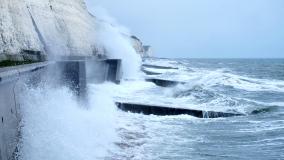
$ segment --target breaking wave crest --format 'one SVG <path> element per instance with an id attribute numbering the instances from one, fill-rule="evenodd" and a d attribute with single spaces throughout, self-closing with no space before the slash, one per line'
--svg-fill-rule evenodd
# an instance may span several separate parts
<path id="1" fill-rule="evenodd" d="M 190 67 L 187 63 L 170 60 L 162 59 L 158 60 L 149 60 L 145 63 L 148 65 L 175 67 L 179 69 L 170 69 L 161 71 L 161 69 L 149 68 L 145 68 L 152 72 L 161 73 L 160 75 L 148 75 L 147 77 L 171 80 L 175 81 L 184 82 L 184 83 L 168 89 L 164 89 L 163 94 L 167 97 L 172 97 L 171 101 L 174 101 L 174 104 L 181 106 L 180 104 L 189 104 L 185 107 L 208 110 L 221 111 L 230 111 L 248 114 L 258 110 L 263 110 L 272 106 L 283 106 L 284 90 L 284 81 L 282 80 L 260 78 L 247 76 L 244 74 L 240 75 L 229 68 L 218 68 L 214 69 L 214 67 Z M 267 96 L 264 98 L 260 95 Z"/>
<path id="2" fill-rule="evenodd" d="M 21 108 L 23 116 L 21 123 L 21 139 L 19 157 L 20 160 L 51 160 L 49 159 L 58 160 L 83 159 L 85 160 L 102 159 L 112 147 L 112 143 L 117 137 L 115 133 L 116 112 L 117 112 L 112 99 L 103 92 L 91 91 L 90 96 L 89 107 L 80 104 L 75 100 L 77 99 L 68 88 L 54 88 L 42 87 L 40 88 L 26 88 L 25 94 L 21 98 L 23 99 Z"/>

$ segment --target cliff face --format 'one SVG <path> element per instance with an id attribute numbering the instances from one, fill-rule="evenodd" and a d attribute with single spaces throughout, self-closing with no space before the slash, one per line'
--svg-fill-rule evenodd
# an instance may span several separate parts
<path id="1" fill-rule="evenodd" d="M 83 0 L 28 0 L 24 1 L 14 0 L 1 0 L 0 7 L 0 33 L 1 37 L 0 42 L 0 54 L 17 54 L 22 50 L 39 50 L 51 55 L 91 55 L 94 47 L 94 22 L 95 18 L 88 13 Z"/>
<path id="2" fill-rule="evenodd" d="M 132 45 L 137 52 L 138 54 L 143 55 L 144 54 L 144 50 L 142 41 L 138 38 L 135 36 L 130 36 L 130 40 Z"/>
<path id="3" fill-rule="evenodd" d="M 152 57 L 153 55 L 151 48 L 151 46 L 147 45 L 143 45 L 142 41 L 138 38 L 135 36 L 130 36 L 130 40 L 132 44 L 132 45 L 136 51 L 137 53 L 141 55 L 141 57 Z"/>
<path id="4" fill-rule="evenodd" d="M 27 50 L 40 51 L 50 57 L 73 55 L 91 55 L 98 54 L 98 48 L 96 45 L 96 31 L 95 27 L 98 22 L 96 22 L 96 18 L 88 12 L 84 0 L 1 0 L 0 7 L 0 60 L 7 55 L 17 55 L 23 50 Z M 134 47 L 139 54 L 143 45 L 135 44 Z"/>

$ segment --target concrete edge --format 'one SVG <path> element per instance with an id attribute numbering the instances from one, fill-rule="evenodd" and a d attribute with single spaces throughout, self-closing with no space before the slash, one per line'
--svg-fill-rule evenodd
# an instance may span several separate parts
<path id="1" fill-rule="evenodd" d="M 174 115 L 188 115 L 193 116 L 199 118 L 217 118 L 228 117 L 241 116 L 245 116 L 245 114 L 238 113 L 234 113 L 215 111 L 207 111 L 194 109 L 182 108 L 172 107 L 162 106 L 152 105 L 140 104 L 121 102 L 116 102 L 117 107 L 123 111 L 135 113 L 141 113 L 147 115 L 167 116 Z"/>
<path id="2" fill-rule="evenodd" d="M 0 83 L 12 80 L 21 75 L 28 73 L 33 72 L 39 69 L 41 69 L 51 64 L 56 63 L 54 62 L 40 62 L 38 63 L 29 64 L 14 66 L 10 67 L 0 68 Z"/>

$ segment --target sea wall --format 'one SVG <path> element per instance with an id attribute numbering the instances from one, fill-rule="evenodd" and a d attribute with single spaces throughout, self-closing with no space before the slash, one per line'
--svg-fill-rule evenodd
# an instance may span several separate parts
<path id="1" fill-rule="evenodd" d="M 21 118 L 21 114 L 19 113 L 20 109 L 19 97 L 17 96 L 21 93 L 22 81 L 29 85 L 31 82 L 34 83 L 38 82 L 39 74 L 44 74 L 44 68 L 49 64 L 45 63 L 40 63 L 33 65 L 23 65 L 26 67 L 17 67 L 1 68 L 0 71 L 0 120 L 0 160 L 11 160 L 16 150 L 16 146 L 18 142 L 18 138 L 20 133 L 19 124 Z M 33 82 L 28 80 L 33 79 Z"/>
<path id="2" fill-rule="evenodd" d="M 49 85 L 60 85 L 69 87 L 74 93 L 78 95 L 78 100 L 86 101 L 87 94 L 87 83 L 100 83 L 106 81 L 118 82 L 120 77 L 120 60 L 100 60 L 92 58 L 77 59 L 79 58 L 71 59 L 70 58 L 63 60 L 54 62 L 38 63 L 14 67 L 0 68 L 0 140 L 0 160 L 9 160 L 13 158 L 17 150 L 17 145 L 20 135 L 20 126 L 21 116 L 20 109 L 21 105 L 19 95 L 23 95 L 23 86 L 26 85 L 33 87 L 35 87 L 42 82 Z"/>
<path id="3" fill-rule="evenodd" d="M 0 88 L 0 103 L 1 101 L 0 108 L 0 159 L 2 160 L 6 160 L 10 158 L 13 154 L 16 148 L 17 141 L 18 140 L 14 138 L 17 137 L 19 133 L 18 130 L 18 125 L 20 119 L 17 117 L 20 116 L 17 112 L 19 109 L 19 105 L 15 99 L 14 88 L 16 84 L 15 80 L 14 82 L 1 83 Z"/>

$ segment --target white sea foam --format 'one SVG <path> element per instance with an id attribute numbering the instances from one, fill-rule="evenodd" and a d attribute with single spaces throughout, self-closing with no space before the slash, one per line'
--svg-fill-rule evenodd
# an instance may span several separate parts
<path id="1" fill-rule="evenodd" d="M 231 86 L 238 89 L 242 89 L 248 91 L 269 91 L 280 92 L 284 92 L 284 81 L 278 80 L 274 80 L 262 79 L 252 78 L 224 72 L 221 70 L 216 70 L 218 71 L 213 71 L 206 73 L 208 74 L 203 74 L 205 75 L 200 81 L 200 83 L 211 86 L 216 85 L 224 85 Z"/>
<path id="2" fill-rule="evenodd" d="M 232 106 L 228 106 L 228 100 L 232 100 L 227 97 L 216 97 L 217 99 L 212 100 L 208 102 L 201 103 L 195 96 L 191 95 L 184 97 L 178 98 L 174 97 L 173 93 L 174 93 L 176 88 L 165 88 L 156 86 L 154 83 L 142 81 L 124 81 L 119 85 L 110 83 L 106 83 L 102 85 L 90 85 L 91 90 L 98 90 L 103 89 L 109 94 L 113 96 L 114 100 L 121 102 L 135 103 L 140 104 L 144 104 L 158 106 L 169 107 L 184 108 L 201 110 L 210 111 L 227 111 L 232 110 Z M 245 108 L 249 107 L 245 105 L 241 105 L 237 106 L 233 106 L 234 110 L 240 112 L 245 113 Z M 181 84 L 180 87 L 184 87 Z"/>
<path id="3" fill-rule="evenodd" d="M 181 66 L 180 66 L 178 62 L 174 60 L 164 59 L 147 59 L 146 63 L 145 61 L 144 64 L 149 65 L 159 66 L 170 67 L 176 68 L 177 67 L 183 67 Z"/>
<path id="4" fill-rule="evenodd" d="M 154 65 L 165 66 L 178 67 L 178 70 L 174 70 L 166 69 L 159 71 L 162 69 L 151 69 L 152 72 L 164 73 L 162 75 L 154 76 L 149 77 L 156 77 L 164 79 L 169 79 L 179 81 L 187 82 L 191 85 L 201 85 L 208 88 L 218 85 L 222 85 L 229 86 L 239 89 L 256 92 L 259 91 L 283 92 L 284 92 L 284 81 L 282 80 L 261 79 L 238 75 L 231 72 L 231 70 L 225 68 L 212 70 L 201 68 L 189 68 L 193 71 L 188 71 L 188 69 L 185 65 L 187 64 L 178 63 L 175 61 L 165 59 L 155 60 L 150 59 L 143 63 Z"/>
<path id="5" fill-rule="evenodd" d="M 222 85 L 234 87 L 234 88 L 249 91 L 256 91 L 254 92 L 261 91 L 283 92 L 284 92 L 284 81 L 280 80 L 258 79 L 239 75 L 231 73 L 226 70 L 222 69 L 215 70 L 195 69 L 194 68 L 194 72 L 190 72 L 182 70 L 180 70 L 174 74 L 166 74 L 157 76 L 157 77 L 165 79 L 170 79 L 178 81 L 182 81 L 187 82 L 191 84 L 197 85 L 201 85 L 208 88 L 209 87 L 213 87 L 218 85 Z"/>
<path id="6" fill-rule="evenodd" d="M 161 69 L 149 68 L 145 68 L 145 70 L 151 72 L 158 73 L 163 74 L 161 73 L 174 72 L 178 70 L 174 69 Z"/>
<path id="7" fill-rule="evenodd" d="M 35 89 L 28 89 L 22 97 L 22 103 L 21 108 L 23 116 L 21 124 L 22 126 L 19 159 L 24 160 L 75 160 L 82 159 L 86 160 L 103 159 L 108 151 L 112 147 L 111 143 L 116 140 L 115 128 L 116 116 L 116 108 L 111 98 L 106 95 L 102 90 L 98 91 L 91 91 L 90 96 L 90 106 L 87 110 L 86 106 L 79 105 L 76 99 L 68 89 L 64 88 L 53 89 L 47 88 L 39 88 Z"/>
<path id="8" fill-rule="evenodd" d="M 120 25 L 110 16 L 109 15 L 106 10 L 100 7 L 96 9 L 98 10 L 93 11 L 97 18 L 102 20 L 96 25 L 96 42 L 98 47 L 103 48 L 109 58 L 118 59 L 122 59 L 122 65 L 123 77 L 126 78 L 136 78 L 140 76 L 139 72 L 142 61 L 140 56 L 136 51 L 132 45 L 130 39 L 130 35 L 129 30 L 124 27 Z"/>
<path id="9" fill-rule="evenodd" d="M 126 81 L 121 83 L 121 85 L 113 87 L 113 86 L 109 88 L 116 100 L 160 106 L 171 107 L 195 109 L 199 109 L 209 111 L 231 112 L 250 113 L 255 109 L 267 106 L 282 106 L 283 102 L 280 101 L 276 103 L 267 103 L 259 101 L 255 101 L 241 97 L 233 97 L 216 92 L 216 87 L 226 86 L 247 91 L 256 92 L 260 91 L 269 92 L 284 92 L 283 84 L 284 82 L 280 80 L 274 80 L 260 79 L 237 75 L 232 73 L 233 72 L 227 69 L 210 70 L 199 68 L 193 68 L 192 71 L 188 72 L 186 66 L 178 65 L 179 70 L 163 69 L 149 69 L 154 72 L 163 72 L 163 75 L 153 76 L 145 76 L 147 77 L 167 79 L 188 82 L 185 84 L 169 88 L 165 88 L 156 86 L 153 83 L 141 81 Z M 160 61 L 157 62 L 154 60 L 146 63 L 146 64 L 164 66 L 168 66 L 173 62 L 168 62 L 165 60 L 161 60 L 164 65 L 160 65 Z M 180 93 L 185 93 L 185 96 L 178 96 Z"/>

